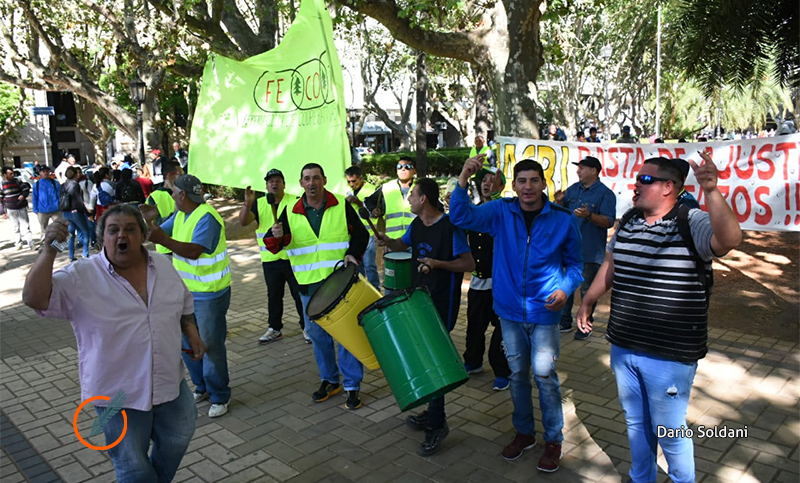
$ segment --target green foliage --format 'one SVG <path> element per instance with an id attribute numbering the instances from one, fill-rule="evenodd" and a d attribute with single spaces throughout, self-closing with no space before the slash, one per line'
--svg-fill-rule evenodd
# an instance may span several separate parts
<path id="1" fill-rule="evenodd" d="M 15 118 L 19 110 L 20 100 L 20 91 L 18 87 L 4 83 L 0 83 L 0 132 L 5 131 L 9 122 L 11 122 L 13 118 Z"/>
<path id="2" fill-rule="evenodd" d="M 437 150 L 428 150 L 428 174 L 438 176 L 455 176 L 460 173 L 464 163 L 468 156 L 470 148 L 445 148 Z M 362 157 L 362 169 L 370 181 L 383 177 L 392 178 L 396 176 L 396 166 L 402 156 L 416 157 L 414 152 L 394 152 L 370 155 Z M 386 181 L 380 181 L 376 184 L 381 184 Z"/>
<path id="3" fill-rule="evenodd" d="M 239 201 L 244 201 L 244 196 L 245 190 L 243 189 L 226 186 L 209 184 L 204 184 L 205 192 L 211 194 L 215 198 L 220 198 L 233 199 Z"/>

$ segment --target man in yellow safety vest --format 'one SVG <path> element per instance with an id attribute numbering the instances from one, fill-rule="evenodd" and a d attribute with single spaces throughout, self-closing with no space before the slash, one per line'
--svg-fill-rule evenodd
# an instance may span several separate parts
<path id="1" fill-rule="evenodd" d="M 175 180 L 172 193 L 176 209 L 175 213 L 159 227 L 153 223 L 156 213 L 155 207 L 141 204 L 140 209 L 151 224 L 148 239 L 173 251 L 173 265 L 194 297 L 194 306 L 197 325 L 202 339 L 206 344 L 206 352 L 201 360 L 193 361 L 189 353 L 192 349 L 184 335 L 183 341 L 183 358 L 195 386 L 194 398 L 197 403 L 210 397 L 211 405 L 208 415 L 213 418 L 225 415 L 231 395 L 225 342 L 227 330 L 226 314 L 230 304 L 231 292 L 231 276 L 224 221 L 214 208 L 205 203 L 202 184 L 199 179 L 191 175 L 182 175 Z"/>
<path id="2" fill-rule="evenodd" d="M 152 192 L 146 201 L 146 204 L 157 207 L 158 215 L 155 220 L 155 224 L 159 225 L 168 219 L 175 211 L 175 203 L 172 196 L 175 180 L 182 174 L 180 165 L 176 162 L 172 161 L 167 161 L 162 167 L 164 182 L 162 186 Z M 171 256 L 171 251 L 162 245 L 156 244 L 156 252 Z"/>
<path id="3" fill-rule="evenodd" d="M 344 389 L 348 392 L 345 409 L 356 410 L 362 406 L 359 394 L 363 371 L 363 364 L 340 344 L 338 352 L 338 368 L 336 361 L 336 353 L 332 337 L 316 323 L 308 319 L 307 308 L 311 297 L 340 262 L 358 264 L 368 245 L 369 235 L 352 206 L 342 196 L 333 194 L 324 188 L 327 182 L 322 165 L 308 162 L 301 171 L 300 183 L 304 190 L 304 195 L 289 209 L 284 210 L 265 238 L 265 245 L 273 254 L 285 249 L 293 271 L 299 285 L 306 330 L 313 343 L 315 357 L 322 379 L 321 387 L 312 396 L 315 403 L 328 400 L 330 396 L 341 392 L 343 386 L 338 382 L 341 370 Z"/>
<path id="4" fill-rule="evenodd" d="M 363 201 L 375 219 L 385 215 L 385 234 L 391 238 L 400 238 L 407 230 L 416 215 L 412 213 L 410 204 L 407 199 L 412 189 L 416 172 L 414 160 L 407 156 L 402 156 L 396 165 L 397 179 L 384 184 Z"/>

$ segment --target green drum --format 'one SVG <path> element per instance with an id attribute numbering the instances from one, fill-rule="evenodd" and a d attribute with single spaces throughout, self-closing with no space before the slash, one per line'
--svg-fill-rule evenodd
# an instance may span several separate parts
<path id="1" fill-rule="evenodd" d="M 427 290 L 422 287 L 412 290 L 403 290 L 386 296 L 364 309 L 357 317 L 363 328 L 382 370 L 402 412 L 420 406 L 454 389 L 467 381 L 468 377 L 456 348 L 439 315 Z"/>
<path id="2" fill-rule="evenodd" d="M 384 288 L 392 290 L 398 290 L 411 288 L 412 284 L 412 276 L 413 266 L 411 253 L 405 252 L 392 252 L 384 254 Z"/>

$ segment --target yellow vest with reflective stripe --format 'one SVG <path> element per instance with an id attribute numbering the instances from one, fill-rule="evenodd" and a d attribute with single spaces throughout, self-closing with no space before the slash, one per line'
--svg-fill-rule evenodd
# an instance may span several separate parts
<path id="1" fill-rule="evenodd" d="M 363 202 L 364 199 L 374 193 L 376 189 L 375 186 L 369 183 L 365 182 L 361 188 L 356 196 Z M 359 213 L 359 218 L 361 219 L 362 223 L 367 230 L 370 236 L 374 235 L 366 219 L 362 219 Z M 351 205 L 358 214 L 361 207 L 355 203 L 351 203 Z"/>
<path id="2" fill-rule="evenodd" d="M 492 166 L 489 160 L 489 152 L 491 148 L 485 144 L 478 153 L 474 145 L 471 149 L 469 155 L 469 159 L 478 155 L 486 153 L 487 155 L 483 161 L 483 167 L 488 168 Z"/>
<path id="3" fill-rule="evenodd" d="M 407 198 L 413 188 L 413 183 L 404 198 L 398 181 L 394 180 L 382 185 L 383 195 L 385 201 L 386 209 L 385 219 L 386 233 L 390 238 L 396 239 L 401 237 L 407 230 L 413 220 L 416 216 L 411 212 L 411 208 Z"/>
<path id="4" fill-rule="evenodd" d="M 315 234 L 305 214 L 294 213 L 290 207 L 286 214 L 291 233 L 291 242 L 286 248 L 293 272 L 299 284 L 308 285 L 324 280 L 333 272 L 337 263 L 343 260 L 346 252 L 349 247 L 350 235 L 348 231 L 345 208 L 346 204 L 345 198 L 339 195 L 334 195 L 339 203 L 333 206 L 326 206 L 324 211 L 319 233 L 319 237 Z"/>
<path id="5" fill-rule="evenodd" d="M 259 225 L 256 232 L 256 237 L 260 250 L 262 262 L 269 262 L 289 259 L 286 253 L 283 249 L 276 254 L 271 253 L 266 247 L 264 243 L 263 238 L 275 223 L 271 207 L 267 204 L 267 196 L 257 199 L 257 209 L 259 216 Z M 296 196 L 285 193 L 282 199 L 278 205 L 277 212 L 279 217 L 284 209 L 290 209 L 298 201 Z"/>
<path id="6" fill-rule="evenodd" d="M 159 217 L 165 220 L 171 216 L 175 211 L 175 202 L 170 193 L 164 190 L 159 189 L 152 192 L 148 199 L 148 200 L 153 199 L 159 212 Z M 155 244 L 157 253 L 167 254 L 172 253 L 171 250 L 159 244 Z"/>
<path id="7" fill-rule="evenodd" d="M 175 214 L 173 229 L 173 237 L 176 241 L 191 243 L 194 230 L 200 219 L 206 214 L 211 214 L 221 227 L 219 241 L 213 253 L 209 254 L 203 252 L 198 259 L 192 260 L 173 253 L 173 265 L 185 283 L 190 292 L 217 292 L 231 286 L 231 279 L 229 261 L 228 257 L 224 222 L 215 209 L 208 204 L 200 204 L 187 218 L 185 213 L 178 210 Z"/>

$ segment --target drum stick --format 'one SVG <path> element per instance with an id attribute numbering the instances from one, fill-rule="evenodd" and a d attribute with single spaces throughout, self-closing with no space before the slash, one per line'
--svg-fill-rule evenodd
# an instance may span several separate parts
<path id="1" fill-rule="evenodd" d="M 279 222 L 278 221 L 277 212 L 277 204 L 275 195 L 272 193 L 267 193 L 267 202 L 271 207 L 275 223 Z"/>
<path id="2" fill-rule="evenodd" d="M 362 206 L 358 211 L 358 213 L 361 217 L 367 221 L 369 225 L 373 232 L 373 233 L 377 233 L 377 230 L 370 217 L 370 215 L 369 210 L 365 207 Z"/>

